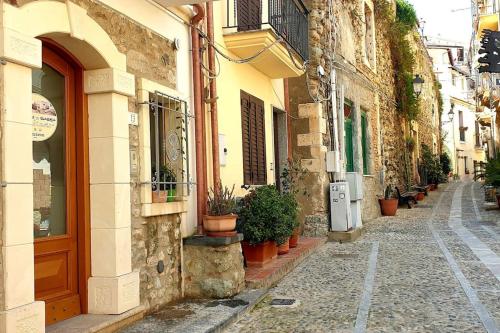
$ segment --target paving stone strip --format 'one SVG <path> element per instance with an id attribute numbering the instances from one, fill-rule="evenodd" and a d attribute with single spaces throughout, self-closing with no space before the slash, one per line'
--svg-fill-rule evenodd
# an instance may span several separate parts
<path id="1" fill-rule="evenodd" d="M 500 282 L 500 257 L 494 252 L 484 243 L 465 227 L 462 223 L 462 207 L 461 200 L 463 192 L 463 185 L 461 182 L 453 195 L 452 206 L 448 223 L 450 227 L 474 253 L 480 260 L 493 274 Z M 472 200 L 476 217 L 479 221 L 481 219 L 474 196 L 474 192 L 472 188 Z"/>
<path id="2" fill-rule="evenodd" d="M 445 193 L 443 191 L 438 202 L 434 208 L 431 218 L 427 222 L 428 226 L 431 231 L 433 236 L 457 279 L 462 287 L 470 302 L 482 322 L 484 327 L 488 333 L 495 333 L 499 331 L 494 320 L 486 308 L 481 302 L 475 290 L 471 286 L 469 282 L 459 267 L 459 266 L 439 235 L 433 228 L 432 223 L 436 212 L 441 204 L 443 197 Z M 450 212 L 449 221 L 457 218 L 458 214 L 457 210 L 461 210 L 460 200 L 462 192 L 462 185 L 460 184 L 454 194 L 453 197 L 452 207 Z M 450 226 L 453 228 L 452 223 L 449 222 Z M 454 224 L 458 224 L 455 219 Z"/>
<path id="3" fill-rule="evenodd" d="M 379 242 L 375 241 L 372 246 L 372 250 L 369 258 L 367 275 L 366 275 L 363 294 L 358 310 L 354 332 L 357 333 L 364 333 L 366 330 L 368 315 L 369 312 L 375 277 L 376 268 L 377 264 L 377 259 L 379 246 Z"/>
<path id="4" fill-rule="evenodd" d="M 487 226 L 482 226 L 483 229 L 487 232 L 498 242 L 500 242 L 500 235 L 499 235 L 491 228 Z"/>

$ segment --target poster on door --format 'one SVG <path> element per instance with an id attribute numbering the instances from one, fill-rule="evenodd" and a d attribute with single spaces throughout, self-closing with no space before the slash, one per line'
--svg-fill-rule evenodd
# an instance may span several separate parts
<path id="1" fill-rule="evenodd" d="M 44 141 L 48 139 L 53 135 L 56 130 L 57 126 L 57 114 L 55 109 L 51 102 L 46 98 L 40 94 L 32 93 L 32 118 L 33 122 L 32 139 L 34 141 Z"/>

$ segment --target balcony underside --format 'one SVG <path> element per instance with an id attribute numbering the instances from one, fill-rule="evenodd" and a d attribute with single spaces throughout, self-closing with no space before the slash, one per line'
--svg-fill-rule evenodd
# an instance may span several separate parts
<path id="1" fill-rule="evenodd" d="M 252 66 L 270 78 L 275 79 L 301 76 L 304 72 L 296 67 L 301 66 L 303 62 L 292 50 L 291 52 L 297 65 L 293 62 L 286 47 L 281 43 L 276 43 L 258 57 L 250 62 Z M 227 49 L 236 55 L 241 58 L 246 58 L 254 55 L 264 48 L 273 44 L 278 39 L 271 29 L 265 30 L 259 30 L 228 33 L 224 35 L 224 39 Z"/>
<path id="2" fill-rule="evenodd" d="M 484 29 L 488 29 L 494 31 L 498 31 L 499 25 L 499 15 L 497 14 L 490 14 L 488 15 L 483 15 L 479 17 L 479 21 L 478 26 L 476 38 L 480 40 Z"/>

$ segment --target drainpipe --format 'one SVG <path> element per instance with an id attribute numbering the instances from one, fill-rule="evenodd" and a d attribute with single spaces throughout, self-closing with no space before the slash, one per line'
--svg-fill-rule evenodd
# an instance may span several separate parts
<path id="1" fill-rule="evenodd" d="M 217 91 L 216 78 L 214 77 L 209 80 L 209 96 L 211 123 L 212 154 L 212 161 L 213 181 L 214 189 L 218 189 L 221 181 L 220 178 L 219 144 L 218 131 L 218 117 L 217 98 L 218 100 Z M 210 42 L 214 43 L 213 5 L 213 4 L 210 0 L 206 3 L 207 15 L 206 19 L 207 25 L 207 34 Z M 208 49 L 208 59 L 210 76 L 214 76 L 215 70 L 215 50 L 213 46 L 209 44 Z"/>
<path id="2" fill-rule="evenodd" d="M 204 115 L 202 111 L 202 87 L 201 78 L 200 47 L 199 34 L 197 28 L 204 17 L 204 7 L 198 4 L 192 5 L 196 13 L 191 20 L 192 57 L 193 77 L 193 93 L 195 117 L 196 166 L 196 178 L 197 200 L 197 234 L 203 234 L 203 228 L 202 219 L 205 212 L 205 186 L 206 174 L 204 174 L 204 164 L 203 147 L 205 143 L 203 135 L 203 119 Z"/>
<path id="3" fill-rule="evenodd" d="M 288 78 L 284 78 L 283 80 L 284 88 L 284 103 L 286 115 L 287 130 L 287 134 L 288 158 L 289 162 L 292 162 L 293 157 L 292 154 L 292 131 L 290 103 L 289 96 L 289 83 Z"/>

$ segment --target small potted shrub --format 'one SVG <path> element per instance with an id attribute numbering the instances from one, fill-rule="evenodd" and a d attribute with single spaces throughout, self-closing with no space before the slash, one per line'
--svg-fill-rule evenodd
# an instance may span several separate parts
<path id="1" fill-rule="evenodd" d="M 155 177 L 159 176 L 158 182 L 163 184 L 154 184 L 152 190 L 152 203 L 158 203 L 171 202 L 175 200 L 176 194 L 176 184 L 165 184 L 165 182 L 176 183 L 176 176 L 174 171 L 167 166 L 163 165 L 160 169 L 159 175 L 156 174 L 156 170 L 153 166 L 152 171 L 153 181 L 156 181 Z"/>
<path id="2" fill-rule="evenodd" d="M 282 205 L 281 209 L 283 210 L 282 215 L 283 215 L 276 225 L 274 232 L 274 236 L 277 244 L 278 244 L 278 254 L 281 255 L 285 254 L 289 252 L 290 245 L 290 241 L 296 230 L 298 226 L 298 205 L 296 199 L 292 193 L 285 193 L 281 195 Z M 298 239 L 298 234 L 295 241 L 294 247 L 296 247 Z"/>
<path id="3" fill-rule="evenodd" d="M 498 155 L 496 159 L 492 159 L 487 162 L 484 175 L 485 180 L 485 184 L 496 188 L 496 198 L 498 207 L 500 208 L 500 155 Z"/>
<path id="4" fill-rule="evenodd" d="M 243 254 L 245 258 L 247 266 L 257 266 L 261 267 L 273 259 L 277 257 L 277 247 L 274 233 L 276 224 L 282 216 L 281 210 L 276 208 L 281 206 L 282 202 L 281 196 L 275 186 L 268 185 L 253 189 L 242 199 L 239 211 L 239 216 L 238 231 L 244 234 L 244 240 L 242 243 Z"/>
<path id="5" fill-rule="evenodd" d="M 238 216 L 234 213 L 236 205 L 236 201 L 233 194 L 234 192 L 234 185 L 230 190 L 228 187 L 224 187 L 219 183 L 216 187 L 211 189 L 208 195 L 207 208 L 207 215 L 204 216 L 203 221 L 203 226 L 208 236 L 219 237 L 229 236 L 235 234 L 236 222 Z"/>
<path id="6" fill-rule="evenodd" d="M 391 185 L 388 185 L 385 190 L 383 198 L 379 198 L 379 203 L 381 208 L 381 212 L 383 216 L 395 216 L 397 211 L 398 205 L 398 198 L 397 198 L 394 190 L 393 190 Z"/>

